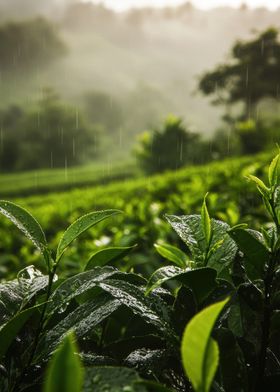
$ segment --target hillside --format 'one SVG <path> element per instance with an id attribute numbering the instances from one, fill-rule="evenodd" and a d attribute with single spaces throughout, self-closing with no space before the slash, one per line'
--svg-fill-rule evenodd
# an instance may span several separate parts
<path id="1" fill-rule="evenodd" d="M 124 211 L 122 215 L 111 220 L 109 224 L 101 225 L 91 230 L 84 239 L 81 246 L 77 242 L 66 255 L 63 267 L 68 273 L 81 269 L 78 259 L 107 245 L 114 246 L 128 246 L 139 244 L 133 252 L 133 262 L 146 270 L 150 271 L 160 260 L 154 253 L 153 244 L 159 240 L 166 241 L 182 246 L 181 241 L 170 231 L 163 214 L 187 214 L 199 212 L 205 193 L 210 192 L 208 199 L 209 207 L 212 217 L 221 218 L 232 225 L 240 221 L 245 222 L 257 227 L 267 219 L 262 208 L 260 208 L 261 200 L 255 191 L 255 186 L 246 179 L 247 174 L 263 175 L 271 156 L 266 155 L 231 159 L 202 166 L 185 168 L 177 172 L 172 172 L 147 178 L 140 178 L 80 189 L 75 189 L 65 192 L 15 199 L 14 201 L 25 207 L 40 221 L 53 247 L 57 242 L 60 231 L 64 229 L 80 215 L 93 211 L 107 209 L 117 209 Z M 2 276 L 11 271 L 22 268 L 28 263 L 40 263 L 38 254 L 34 253 L 32 244 L 26 241 L 5 219 L 1 219 L 0 226 L 0 235 L 8 229 L 11 234 L 9 237 L 2 235 Z"/>
<path id="2" fill-rule="evenodd" d="M 86 110 L 90 116 L 91 108 L 86 104 L 87 93 L 102 93 L 107 95 L 108 107 L 99 121 L 106 122 L 106 116 L 115 116 L 117 111 L 118 121 L 106 137 L 122 140 L 115 145 L 117 150 L 127 153 L 126 149 L 135 143 L 135 135 L 148 127 L 157 125 L 161 121 L 171 112 L 184 118 L 191 128 L 208 135 L 221 125 L 221 109 L 210 106 L 208 101 L 197 92 L 197 82 L 199 75 L 217 64 L 226 60 L 231 46 L 236 39 L 247 39 L 252 36 L 252 30 L 261 30 L 269 26 L 279 26 L 279 12 L 271 12 L 265 9 L 250 10 L 245 8 L 235 10 L 228 8 L 221 8 L 206 12 L 198 10 L 187 4 L 177 8 L 131 10 L 124 13 L 117 13 L 89 3 L 68 5 L 63 8 L 61 2 L 58 13 L 58 2 L 49 3 L 48 13 L 41 7 L 33 8 L 25 17 L 43 13 L 55 23 L 68 48 L 68 54 L 47 67 L 41 67 L 30 73 L 24 71 L 11 77 L 4 78 L 1 83 L 1 107 L 17 102 L 31 104 L 41 93 L 42 87 L 50 86 L 82 111 Z M 18 2 L 13 1 L 5 15 L 8 20 L 15 13 Z"/>

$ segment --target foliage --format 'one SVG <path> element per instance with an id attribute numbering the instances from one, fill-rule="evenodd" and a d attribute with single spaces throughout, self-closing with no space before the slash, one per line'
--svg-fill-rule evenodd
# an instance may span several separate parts
<path id="1" fill-rule="evenodd" d="M 83 162 L 90 154 L 94 156 L 96 147 L 96 132 L 90 128 L 79 114 L 74 108 L 65 106 L 55 94 L 50 90 L 46 90 L 42 99 L 39 101 L 37 106 L 25 112 L 22 109 L 14 107 L 1 112 L 0 117 L 2 132 L 2 145 L 0 153 L 0 167 L 4 170 L 23 170 L 56 167 L 68 167 Z"/>
<path id="2" fill-rule="evenodd" d="M 6 173 L 0 174 L 1 189 L 0 193 L 2 198 L 20 197 L 29 196 L 36 194 L 48 193 L 68 190 L 79 187 L 103 185 L 137 176 L 137 171 L 135 165 L 129 161 L 125 161 L 119 164 L 109 165 L 98 161 L 92 164 L 81 165 L 69 168 L 65 172 L 65 168 L 32 170 L 18 173 Z"/>
<path id="3" fill-rule="evenodd" d="M 140 139 L 140 144 L 136 152 L 139 163 L 145 172 L 149 174 L 169 170 L 174 170 L 183 166 L 188 162 L 194 162 L 197 157 L 199 142 L 199 136 L 186 130 L 183 125 L 181 119 L 170 115 L 165 122 L 162 130 L 155 129 L 151 132 L 144 133 Z"/>
<path id="4" fill-rule="evenodd" d="M 162 255 L 153 253 L 153 243 L 174 245 L 184 250 L 177 236 L 171 233 L 167 224 L 160 217 L 165 213 L 181 215 L 185 213 L 199 213 L 201 204 L 201 196 L 209 191 L 207 202 L 213 218 L 222 219 L 231 225 L 236 224 L 242 215 L 244 222 L 258 229 L 261 223 L 267 224 L 267 218 L 263 207 L 255 194 L 253 184 L 242 179 L 250 173 L 262 177 L 271 155 L 259 155 L 254 157 L 235 158 L 209 164 L 205 166 L 188 167 L 177 171 L 146 178 L 133 179 L 102 185 L 106 178 L 101 178 L 101 184 L 57 193 L 41 194 L 38 188 L 38 195 L 14 200 L 18 204 L 22 205 L 38 217 L 44 228 L 48 239 L 55 249 L 63 229 L 80 215 L 92 210 L 119 209 L 125 213 L 105 228 L 102 223 L 86 234 L 83 245 L 76 244 L 71 246 L 64 259 L 61 272 L 66 275 L 82 271 L 90 255 L 106 247 L 124 247 L 137 245 L 124 261 L 120 260 L 113 264 L 127 270 L 133 265 L 136 271 L 150 275 L 156 266 L 162 265 Z M 38 255 L 31 246 L 8 222 L 1 220 L 0 225 L 0 278 L 15 277 L 15 272 L 34 263 L 43 270 L 44 266 Z M 75 174 L 83 180 L 83 173 L 69 170 L 69 182 L 67 188 L 75 178 Z M 16 182 L 24 185 L 27 176 L 18 174 L 10 178 Z M 57 184 L 52 176 L 49 180 L 54 181 L 53 186 L 65 186 L 57 176 Z M 29 182 L 30 187 L 33 174 L 33 180 L 37 173 L 30 173 Z M 7 232 L 12 233 L 8 238 Z M 25 187 L 20 190 L 24 193 Z"/>
<path id="5" fill-rule="evenodd" d="M 259 231 L 248 229 L 245 224 L 233 225 L 211 218 L 208 208 L 211 198 L 205 197 L 200 214 L 177 216 L 166 215 L 167 220 L 188 247 L 187 255 L 166 243 L 156 249 L 173 263 L 160 268 L 145 276 L 135 271 L 136 264 L 125 270 L 108 265 L 116 257 L 125 257 L 127 249 L 103 252 L 101 266 L 97 254 L 92 258 L 90 264 L 82 263 L 82 255 L 78 252 L 79 263 L 84 265 L 82 272 L 63 277 L 60 272 L 72 242 L 93 226 L 102 225 L 100 220 L 110 218 L 107 224 L 111 225 L 118 210 L 93 212 L 78 219 L 63 233 L 56 251 L 47 243 L 41 227 L 31 214 L 12 202 L 1 202 L 1 212 L 17 226 L 36 246 L 41 253 L 45 264 L 46 275 L 31 265 L 18 273 L 17 279 L 5 281 L 0 285 L 0 303 L 1 317 L 0 338 L 2 343 L 0 354 L 0 389 L 4 391 L 38 391 L 45 382 L 45 390 L 57 388 L 56 374 L 64 372 L 59 381 L 74 388 L 84 373 L 83 386 L 72 390 L 90 391 L 96 390 L 144 392 L 151 391 L 192 391 L 190 381 L 197 392 L 217 391 L 234 392 L 241 389 L 247 392 L 254 390 L 277 390 L 280 376 L 279 357 L 279 288 L 280 206 L 279 190 L 280 174 L 280 153 L 269 165 L 267 185 L 254 174 L 249 177 L 260 193 L 266 211 L 271 221 Z M 225 297 L 228 302 L 223 312 L 218 316 L 225 304 Z M 80 352 L 73 342 L 73 332 Z M 76 373 L 75 382 L 71 381 Z"/>
<path id="6" fill-rule="evenodd" d="M 66 52 L 66 47 L 58 35 L 54 27 L 46 20 L 42 18 L 38 18 L 21 22 L 10 22 L 0 27 L 0 71 L 5 72 L 17 71 L 20 69 L 28 69 L 33 68 L 39 65 L 43 66 L 47 63 L 49 63 Z"/>
<path id="7" fill-rule="evenodd" d="M 244 116 L 247 119 L 251 115 L 255 115 L 257 105 L 263 98 L 277 98 L 277 93 L 275 87 L 279 82 L 280 61 L 279 63 L 280 44 L 278 40 L 278 31 L 273 28 L 269 28 L 250 41 L 240 41 L 236 42 L 232 49 L 231 54 L 232 60 L 227 64 L 220 65 L 212 71 L 206 73 L 200 78 L 199 89 L 206 95 L 215 95 L 216 99 L 214 102 L 230 104 L 240 102 L 245 105 Z"/>

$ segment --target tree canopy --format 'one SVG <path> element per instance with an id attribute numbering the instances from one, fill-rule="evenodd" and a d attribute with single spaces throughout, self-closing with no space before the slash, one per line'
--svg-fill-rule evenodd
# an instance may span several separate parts
<path id="1" fill-rule="evenodd" d="M 0 127 L 1 131 L 0 158 L 0 167 L 2 171 L 17 170 L 25 170 L 43 168 L 71 166 L 85 162 L 87 159 L 96 157 L 96 130 L 91 129 L 76 109 L 63 103 L 56 94 L 50 90 L 46 90 L 43 97 L 34 107 L 26 109 L 14 106 L 4 110 L 0 111 Z"/>
<path id="2" fill-rule="evenodd" d="M 231 60 L 227 63 L 219 65 L 211 71 L 205 73 L 201 78 L 199 84 L 199 88 L 206 96 L 215 95 L 214 104 L 232 104 L 240 102 L 244 105 L 244 117 L 247 118 L 254 115 L 258 103 L 265 98 L 279 98 L 280 88 L 280 44 L 278 40 L 278 31 L 274 28 L 269 28 L 258 35 L 255 39 L 248 41 L 237 41 L 231 51 Z"/>
<path id="3" fill-rule="evenodd" d="M 0 27 L 0 71 L 16 71 L 20 69 L 27 69 L 32 68 L 37 65 L 41 66 L 49 62 L 62 55 L 66 52 L 66 46 L 60 38 L 54 26 L 44 18 L 39 17 L 31 20 L 16 22 L 8 22 Z"/>
<path id="4" fill-rule="evenodd" d="M 137 157 L 141 167 L 145 172 L 149 174 L 157 172 L 162 172 L 168 170 L 174 170 L 180 168 L 189 162 L 193 162 L 199 157 L 198 150 L 201 146 L 198 134 L 192 133 L 185 128 L 180 118 L 179 118 L 170 114 L 164 123 L 162 129 L 155 129 L 146 132 L 141 136 L 140 143 L 136 151 Z"/>

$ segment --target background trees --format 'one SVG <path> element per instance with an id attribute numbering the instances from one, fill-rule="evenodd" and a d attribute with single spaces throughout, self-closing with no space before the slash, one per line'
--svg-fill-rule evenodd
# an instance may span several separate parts
<path id="1" fill-rule="evenodd" d="M 170 115 L 164 123 L 162 129 L 155 129 L 146 132 L 141 136 L 139 145 L 136 151 L 137 157 L 140 165 L 145 172 L 148 173 L 162 172 L 166 170 L 174 170 L 183 166 L 188 162 L 193 162 L 200 158 L 198 153 L 202 145 L 198 134 L 192 133 L 184 127 L 180 118 Z"/>
<path id="2" fill-rule="evenodd" d="M 199 84 L 199 89 L 206 95 L 215 96 L 214 103 L 232 104 L 240 102 L 243 104 L 243 118 L 247 118 L 251 116 L 255 116 L 258 103 L 265 98 L 273 98 L 275 99 L 279 97 L 280 74 L 280 44 L 278 40 L 278 31 L 274 28 L 270 28 L 258 35 L 255 39 L 248 41 L 237 41 L 231 51 L 231 59 L 229 63 L 220 65 L 213 70 L 205 73 L 201 78 Z"/>
<path id="3" fill-rule="evenodd" d="M 66 46 L 60 38 L 52 24 L 42 17 L 20 22 L 10 22 L 5 24 L 0 27 L 0 71 L 10 71 L 22 69 L 30 69 L 37 65 L 41 66 L 47 63 L 66 53 Z"/>
<path id="4" fill-rule="evenodd" d="M 83 162 L 90 157 L 96 157 L 96 131 L 90 128 L 75 108 L 66 105 L 61 102 L 58 96 L 48 89 L 44 94 L 43 98 L 32 108 L 25 111 L 18 107 L 12 107 L 4 111 L 0 112 L 1 144 L 0 157 L 0 166 L 2 170 L 21 170 L 56 167 L 72 166 Z"/>

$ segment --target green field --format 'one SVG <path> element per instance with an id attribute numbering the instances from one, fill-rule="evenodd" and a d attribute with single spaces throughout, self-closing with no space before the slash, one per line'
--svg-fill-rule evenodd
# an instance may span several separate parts
<path id="1" fill-rule="evenodd" d="M 128 179 L 103 185 L 99 183 L 95 186 L 72 189 L 58 193 L 51 192 L 45 195 L 37 195 L 21 198 L 12 198 L 13 201 L 27 208 L 39 221 L 47 234 L 48 240 L 55 246 L 61 231 L 82 214 L 103 209 L 112 208 L 123 211 L 122 216 L 117 217 L 106 223 L 94 228 L 84 236 L 84 241 L 75 243 L 67 253 L 64 260 L 63 269 L 69 273 L 79 270 L 83 267 L 78 260 L 91 253 L 107 245 L 122 246 L 137 244 L 130 262 L 136 265 L 145 273 L 149 273 L 161 260 L 153 248 L 153 244 L 159 240 L 172 242 L 184 247 L 175 235 L 171 232 L 164 218 L 164 214 L 183 214 L 196 213 L 200 210 L 203 198 L 206 192 L 210 193 L 208 199 L 209 208 L 213 217 L 221 218 L 231 224 L 236 224 L 240 219 L 251 224 L 256 227 L 267 219 L 260 205 L 261 199 L 256 193 L 253 185 L 246 179 L 246 175 L 251 174 L 262 175 L 271 157 L 268 153 L 256 156 L 231 159 L 220 162 L 215 162 L 204 166 L 188 167 L 177 171 L 155 176 L 135 179 Z M 0 234 L 8 228 L 12 233 L 10 238 L 2 234 L 2 245 L 1 268 L 3 277 L 12 271 L 18 270 L 27 264 L 40 263 L 40 257 L 33 250 L 32 244 L 25 240 L 5 219 L 1 219 Z M 57 177 L 58 186 L 64 185 Z"/>
<path id="2" fill-rule="evenodd" d="M 61 191 L 77 187 L 81 187 L 98 184 L 106 184 L 113 181 L 117 181 L 136 176 L 138 172 L 134 162 L 123 162 L 119 164 L 108 162 L 70 168 L 42 170 L 24 172 L 8 174 L 0 174 L 0 198 L 8 198 L 18 196 L 25 196 L 34 194 L 38 194 Z"/>

